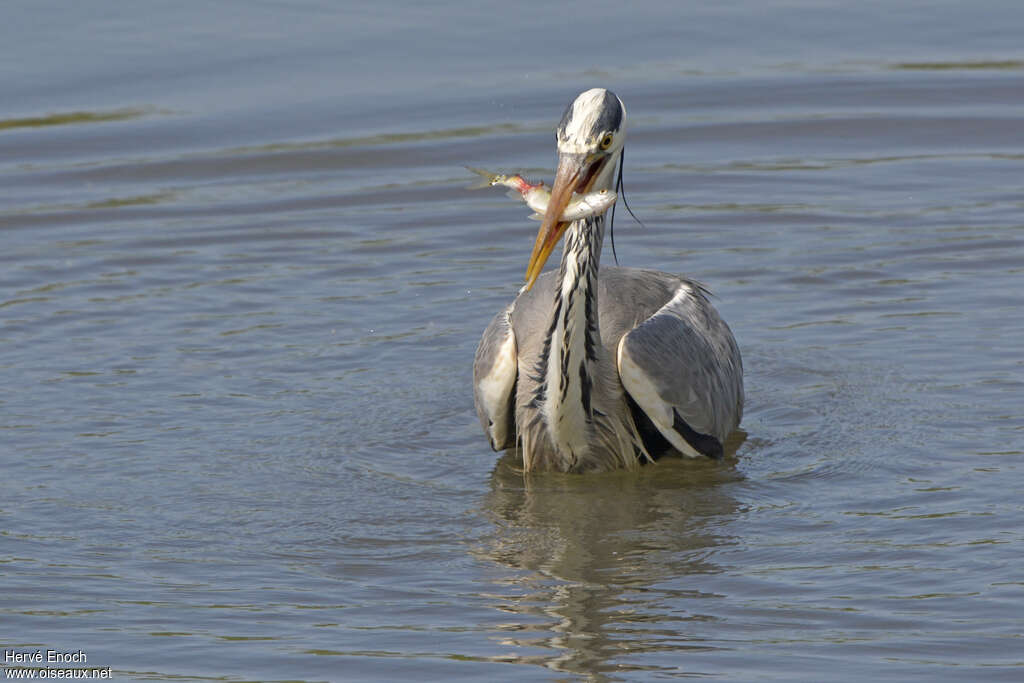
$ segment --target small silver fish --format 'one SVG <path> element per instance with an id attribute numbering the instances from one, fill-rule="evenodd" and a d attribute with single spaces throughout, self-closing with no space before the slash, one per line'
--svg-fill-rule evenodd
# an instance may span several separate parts
<path id="1" fill-rule="evenodd" d="M 471 189 L 500 185 L 510 188 L 509 197 L 522 198 L 535 213 L 529 217 L 540 221 L 545 214 L 550 198 L 550 190 L 543 182 L 531 183 L 518 174 L 513 175 L 497 174 L 473 167 L 465 167 L 483 179 L 471 187 Z M 613 205 L 617 198 L 617 194 L 606 189 L 580 196 L 578 195 L 572 198 L 561 216 L 560 221 L 570 222 L 601 214 Z"/>

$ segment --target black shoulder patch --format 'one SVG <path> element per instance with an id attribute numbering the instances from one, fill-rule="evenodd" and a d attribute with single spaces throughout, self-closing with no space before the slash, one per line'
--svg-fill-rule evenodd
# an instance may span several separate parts
<path id="1" fill-rule="evenodd" d="M 680 434 L 686 442 L 696 450 L 702 454 L 713 459 L 722 459 L 724 452 L 722 444 L 715 438 L 709 435 L 699 433 L 691 428 L 675 409 L 673 409 L 674 420 L 673 425 L 673 430 Z"/>
<path id="2" fill-rule="evenodd" d="M 652 458 L 656 460 L 667 453 L 677 452 L 671 444 L 658 430 L 656 426 L 627 393 L 626 398 L 645 447 Z M 722 444 L 714 437 L 696 432 L 681 417 L 677 411 L 673 410 L 674 418 L 673 429 L 683 437 L 695 450 L 712 459 L 721 459 L 724 455 Z"/>

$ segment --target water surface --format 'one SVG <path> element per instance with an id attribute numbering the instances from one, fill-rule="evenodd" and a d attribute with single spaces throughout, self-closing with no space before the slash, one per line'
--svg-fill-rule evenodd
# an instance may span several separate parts
<path id="1" fill-rule="evenodd" d="M 81 650 L 120 680 L 350 680 L 457 679 L 644 680 L 701 676 L 725 680 L 1019 680 L 1022 675 L 1024 382 L 1024 250 L 1024 11 L 1015 3 L 864 3 L 835 10 L 804 2 L 736 2 L 683 11 L 673 3 L 578 3 L 533 9 L 497 3 L 358 9 L 319 3 L 216 4 L 22 5 L 6 13 L 0 140 L 0 363 L 7 390 L 0 399 L 0 637 L 6 650 Z M 498 191 L 469 192 L 465 164 L 552 177 L 554 124 L 572 96 L 597 84 L 615 89 L 629 109 L 626 191 L 645 228 L 617 217 L 619 262 L 690 275 L 709 285 L 745 356 L 747 400 L 743 429 L 724 463 L 668 461 L 633 474 L 522 476 L 512 455 L 491 454 L 473 414 L 470 369 L 479 332 L 519 288 L 536 224 Z"/>

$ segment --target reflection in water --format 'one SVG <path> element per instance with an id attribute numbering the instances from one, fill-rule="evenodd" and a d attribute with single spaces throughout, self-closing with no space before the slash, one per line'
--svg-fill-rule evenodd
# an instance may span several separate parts
<path id="1" fill-rule="evenodd" d="M 633 654 L 708 648 L 702 642 L 700 623 L 709 620 L 692 601 L 716 596 L 687 588 L 686 576 L 721 572 L 713 561 L 715 549 L 732 541 L 722 530 L 739 506 L 728 493 L 731 484 L 742 479 L 730 458 L 724 462 L 665 460 L 638 473 L 614 472 L 589 476 L 542 473 L 524 476 L 515 454 L 505 454 L 491 475 L 491 489 L 485 500 L 485 513 L 495 522 L 495 532 L 478 551 L 481 557 L 518 571 L 496 591 L 501 603 L 494 606 L 517 617 L 506 629 L 512 634 L 503 644 L 527 651 L 542 648 L 545 653 L 518 658 L 560 671 L 589 674 L 634 668 L 622 660 Z"/>

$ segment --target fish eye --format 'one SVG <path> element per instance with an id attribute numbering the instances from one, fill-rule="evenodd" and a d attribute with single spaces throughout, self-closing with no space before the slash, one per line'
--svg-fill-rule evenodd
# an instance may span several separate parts
<path id="1" fill-rule="evenodd" d="M 612 133 L 606 133 L 600 141 L 599 146 L 601 150 L 607 150 L 611 145 L 613 141 L 613 137 Z"/>

